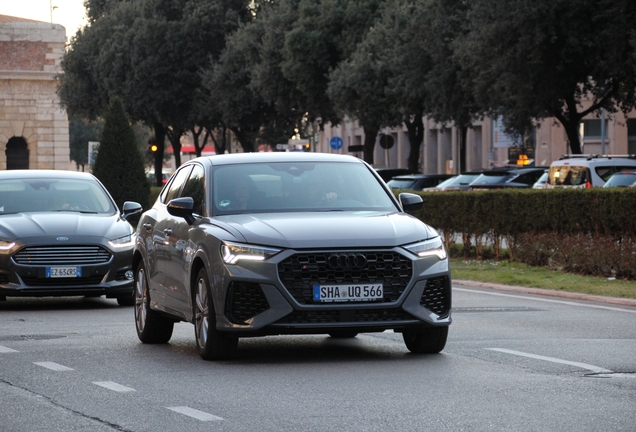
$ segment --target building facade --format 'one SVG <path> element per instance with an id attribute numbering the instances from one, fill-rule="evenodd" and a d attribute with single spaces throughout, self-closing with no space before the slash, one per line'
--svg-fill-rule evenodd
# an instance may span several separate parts
<path id="1" fill-rule="evenodd" d="M 66 113 L 60 106 L 59 99 L 56 93 L 56 75 L 62 72 L 60 64 L 65 50 L 66 32 L 64 26 L 0 15 L 0 170 L 11 169 L 70 169 L 69 125 Z"/>
<path id="2" fill-rule="evenodd" d="M 605 125 L 603 129 L 601 116 L 595 114 L 587 116 L 580 124 L 583 152 L 589 154 L 629 154 L 636 155 L 636 110 L 626 116 L 621 112 L 605 116 Z M 520 144 L 505 136 L 500 120 L 487 118 L 475 122 L 468 130 L 465 157 L 465 170 L 479 169 L 495 166 L 503 166 L 516 163 L 515 157 Z M 433 174 L 456 174 L 460 172 L 459 130 L 451 124 L 441 124 L 425 118 L 424 122 L 425 130 L 423 143 L 420 149 L 419 168 L 421 172 Z M 564 128 L 554 119 L 546 119 L 539 123 L 526 145 L 532 149 L 528 151 L 535 166 L 549 166 L 551 162 L 570 152 Z M 358 150 L 364 142 L 364 131 L 356 121 L 344 121 L 339 126 L 327 125 L 315 138 L 315 151 L 329 153 L 351 154 L 362 157 L 362 152 Z M 381 167 L 407 168 L 410 148 L 406 127 L 401 128 L 385 128 L 377 138 L 374 154 L 374 166 Z M 381 145 L 382 134 L 390 136 L 389 145 Z"/>

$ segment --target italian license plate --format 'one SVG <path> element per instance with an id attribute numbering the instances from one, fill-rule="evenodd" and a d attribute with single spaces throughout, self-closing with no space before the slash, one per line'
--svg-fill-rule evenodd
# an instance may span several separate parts
<path id="1" fill-rule="evenodd" d="M 313 286 L 313 300 L 320 302 L 340 302 L 363 301 L 371 301 L 383 298 L 383 284 L 377 284 L 333 285 L 319 285 L 317 284 Z"/>
<path id="2" fill-rule="evenodd" d="M 66 278 L 81 277 L 82 275 L 81 271 L 81 267 L 70 266 L 68 267 L 46 267 L 46 278 Z"/>

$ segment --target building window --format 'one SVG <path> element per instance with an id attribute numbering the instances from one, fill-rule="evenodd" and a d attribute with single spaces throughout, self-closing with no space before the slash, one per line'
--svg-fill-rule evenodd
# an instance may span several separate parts
<path id="1" fill-rule="evenodd" d="M 23 169 L 29 169 L 29 152 L 27 143 L 23 137 L 11 137 L 7 143 L 5 152 L 6 158 L 6 170 Z"/>
<path id="2" fill-rule="evenodd" d="M 583 140 L 587 142 L 590 141 L 601 141 L 601 119 L 591 119 L 589 120 L 582 120 L 581 125 Z M 605 136 L 607 139 L 607 134 L 608 120 L 605 120 Z"/>

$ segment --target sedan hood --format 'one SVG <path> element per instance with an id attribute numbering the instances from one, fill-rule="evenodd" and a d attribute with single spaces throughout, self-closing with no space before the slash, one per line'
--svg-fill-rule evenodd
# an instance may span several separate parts
<path id="1" fill-rule="evenodd" d="M 229 231 L 234 232 L 238 240 L 253 244 L 268 245 L 285 248 L 348 247 L 392 247 L 412 243 L 436 236 L 438 232 L 414 217 L 401 213 L 357 212 L 308 212 L 306 213 L 279 213 L 252 215 L 238 215 L 217 217 L 217 220 L 226 225 Z"/>
<path id="2" fill-rule="evenodd" d="M 52 213 L 19 213 L 0 216 L 0 239 L 9 240 L 19 239 L 24 243 L 50 241 L 60 237 L 66 237 L 71 242 L 80 241 L 84 242 L 91 237 L 97 238 L 104 237 L 112 239 L 124 236 L 131 233 L 131 226 L 117 215 L 105 215 L 85 214 L 74 212 L 56 212 Z"/>

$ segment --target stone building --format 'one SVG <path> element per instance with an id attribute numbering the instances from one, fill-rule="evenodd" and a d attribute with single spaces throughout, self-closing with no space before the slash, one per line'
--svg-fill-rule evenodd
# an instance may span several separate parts
<path id="1" fill-rule="evenodd" d="M 11 169 L 70 169 L 69 126 L 66 113 L 60 106 L 56 90 L 56 75 L 62 72 L 60 65 L 65 49 L 66 33 L 64 26 L 8 16 L 0 15 L 0 170 Z"/>

